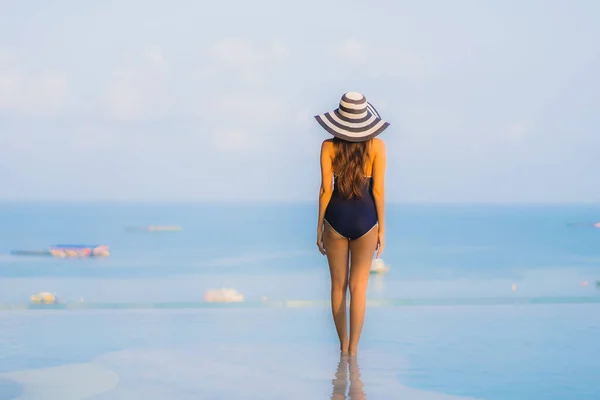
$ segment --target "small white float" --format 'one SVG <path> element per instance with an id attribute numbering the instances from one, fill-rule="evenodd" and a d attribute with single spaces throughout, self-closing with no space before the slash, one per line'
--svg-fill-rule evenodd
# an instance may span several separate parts
<path id="1" fill-rule="evenodd" d="M 236 290 L 229 288 L 222 288 L 220 289 L 213 289 L 206 292 L 204 296 L 205 301 L 210 302 L 240 302 L 244 300 L 244 295 Z"/>
<path id="2" fill-rule="evenodd" d="M 379 258 L 375 258 L 377 259 L 373 259 L 370 269 L 370 273 L 373 274 L 384 274 L 388 272 L 389 270 L 389 266 L 385 265 L 384 261 Z"/>

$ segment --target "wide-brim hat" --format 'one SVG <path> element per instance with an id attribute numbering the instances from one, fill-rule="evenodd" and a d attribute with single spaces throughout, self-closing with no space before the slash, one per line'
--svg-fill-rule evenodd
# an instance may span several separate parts
<path id="1" fill-rule="evenodd" d="M 369 140 L 375 137 L 384 131 L 390 124 L 382 119 L 372 104 L 368 103 L 364 95 L 357 92 L 347 92 L 342 96 L 338 108 L 332 111 L 315 116 L 318 123 L 327 131 L 335 137 L 352 142 L 360 142 Z"/>

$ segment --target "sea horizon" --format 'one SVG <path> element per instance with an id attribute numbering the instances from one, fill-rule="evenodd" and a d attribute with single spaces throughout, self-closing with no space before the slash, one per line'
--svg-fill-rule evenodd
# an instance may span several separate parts
<path id="1" fill-rule="evenodd" d="M 232 204 L 239 205 L 253 205 L 262 204 L 285 205 L 302 205 L 318 207 L 317 196 L 312 200 L 248 199 L 231 199 L 227 198 L 219 199 L 128 199 L 12 199 L 0 199 L 0 205 L 29 204 L 101 204 L 113 205 L 139 203 L 155 205 L 177 205 L 181 204 L 198 205 L 228 205 Z M 567 207 L 588 206 L 596 206 L 600 207 L 600 200 L 596 201 L 563 201 L 500 201 L 496 202 L 484 201 L 476 201 L 472 202 L 464 201 L 420 201 L 386 200 L 386 205 L 395 206 L 482 206 L 532 207 L 563 206 Z"/>

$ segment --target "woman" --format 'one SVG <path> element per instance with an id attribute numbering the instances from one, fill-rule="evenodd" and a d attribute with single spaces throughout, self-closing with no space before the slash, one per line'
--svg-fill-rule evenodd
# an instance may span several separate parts
<path id="1" fill-rule="evenodd" d="M 317 245 L 321 253 L 327 256 L 331 278 L 331 303 L 334 322 L 339 338 L 341 352 L 356 355 L 365 313 L 367 284 L 373 255 L 376 250 L 378 259 L 384 249 L 384 177 L 386 165 L 385 143 L 376 137 L 388 127 L 389 123 L 382 120 L 374 108 L 361 93 L 354 92 L 343 94 L 338 109 L 315 117 L 321 126 L 335 137 L 324 141 L 321 148 L 321 183 L 317 231 Z M 346 319 L 346 293 L 349 286 L 350 292 L 350 334 L 348 338 Z"/>

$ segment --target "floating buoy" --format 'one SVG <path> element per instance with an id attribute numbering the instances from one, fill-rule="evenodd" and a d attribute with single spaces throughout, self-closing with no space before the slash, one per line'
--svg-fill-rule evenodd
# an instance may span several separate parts
<path id="1" fill-rule="evenodd" d="M 377 259 L 373 259 L 372 262 L 370 269 L 370 273 L 375 274 L 384 274 L 388 272 L 389 270 L 389 266 L 386 266 L 383 260 L 378 258 Z"/>
<path id="2" fill-rule="evenodd" d="M 244 295 L 236 290 L 228 288 L 222 288 L 220 289 L 215 289 L 207 291 L 204 296 L 205 301 L 210 302 L 240 302 L 244 300 Z"/>

